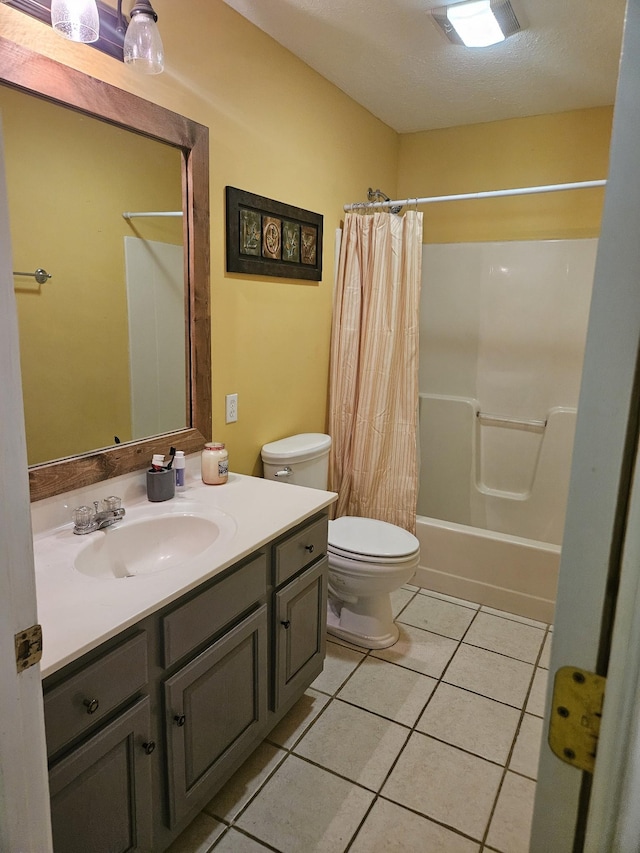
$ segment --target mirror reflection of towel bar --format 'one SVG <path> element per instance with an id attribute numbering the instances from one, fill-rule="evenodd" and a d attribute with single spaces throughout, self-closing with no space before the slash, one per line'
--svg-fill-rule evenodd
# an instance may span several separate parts
<path id="1" fill-rule="evenodd" d="M 19 276 L 34 277 L 39 284 L 47 283 L 45 282 L 53 276 L 47 272 L 47 271 L 41 268 L 37 268 L 34 272 L 26 272 L 14 271 L 13 274 L 15 276 Z"/>
<path id="2" fill-rule="evenodd" d="M 475 416 L 486 425 L 502 426 L 517 429 L 543 432 L 547 424 L 547 420 L 530 420 L 507 417 L 507 416 L 485 413 L 478 411 Z"/>

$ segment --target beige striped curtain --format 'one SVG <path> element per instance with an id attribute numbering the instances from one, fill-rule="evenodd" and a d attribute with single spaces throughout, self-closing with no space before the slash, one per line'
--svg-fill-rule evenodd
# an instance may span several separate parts
<path id="1" fill-rule="evenodd" d="M 330 488 L 339 493 L 335 516 L 351 515 L 381 519 L 415 532 L 418 480 L 417 441 L 419 304 L 422 248 L 422 212 L 409 211 L 401 217 L 388 213 L 363 214 L 347 213 L 343 232 L 334 305 L 331 357 L 329 430 L 332 437 L 330 465 Z"/>

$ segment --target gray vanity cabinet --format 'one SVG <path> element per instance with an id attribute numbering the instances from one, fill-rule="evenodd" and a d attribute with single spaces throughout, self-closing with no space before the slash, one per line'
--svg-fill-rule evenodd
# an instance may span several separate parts
<path id="1" fill-rule="evenodd" d="M 274 710 L 291 704 L 322 669 L 326 647 L 326 614 L 327 584 L 326 557 L 322 557 L 313 566 L 275 593 Z"/>
<path id="2" fill-rule="evenodd" d="M 228 777 L 246 753 L 266 732 L 267 694 L 267 606 L 262 606 L 166 681 L 164 685 L 169 778 L 169 810 L 171 827 L 183 818 L 202 797 L 202 792 L 210 792 L 212 782 Z"/>
<path id="3" fill-rule="evenodd" d="M 246 759 L 322 670 L 325 651 L 327 515 L 323 513 L 308 520 L 92 651 L 45 680 L 44 699 L 55 853 L 162 853 Z"/>
<path id="4" fill-rule="evenodd" d="M 138 851 L 142 853 L 152 850 L 152 807 L 150 727 L 150 700 L 145 696 L 88 739 L 80 746 L 52 767 L 49 779 L 54 850 L 63 853 L 120 853 Z"/>

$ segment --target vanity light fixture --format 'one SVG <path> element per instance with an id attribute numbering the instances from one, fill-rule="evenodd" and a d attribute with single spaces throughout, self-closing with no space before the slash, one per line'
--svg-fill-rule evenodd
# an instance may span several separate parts
<path id="1" fill-rule="evenodd" d="M 157 16 L 149 0 L 136 0 L 130 14 L 130 21 L 125 33 L 123 46 L 124 62 L 142 73 L 151 75 L 161 73 L 164 68 L 164 52 L 163 45 L 157 25 Z M 122 0 L 118 0 L 118 13 L 121 17 L 121 4 Z"/>
<path id="2" fill-rule="evenodd" d="M 520 25 L 509 0 L 468 0 L 431 10 L 432 17 L 450 41 L 469 47 L 487 47 L 501 42 L 521 29 Z"/>
<path id="3" fill-rule="evenodd" d="M 51 0 L 51 25 L 56 32 L 69 40 L 85 43 L 91 43 L 98 40 L 100 25 L 98 9 L 95 0 Z"/>
<path id="4" fill-rule="evenodd" d="M 82 41 L 146 74 L 158 74 L 164 69 L 164 51 L 157 25 L 157 16 L 149 0 L 134 0 L 128 19 L 122 10 L 122 0 L 117 0 L 117 9 L 102 0 L 0 0 L 7 5 L 52 26 L 60 34 L 75 41 Z"/>

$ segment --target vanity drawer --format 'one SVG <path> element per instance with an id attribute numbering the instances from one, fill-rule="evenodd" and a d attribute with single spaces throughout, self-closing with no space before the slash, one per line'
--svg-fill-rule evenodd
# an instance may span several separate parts
<path id="1" fill-rule="evenodd" d="M 107 715 L 143 687 L 148 680 L 146 632 L 140 632 L 89 664 L 49 691 L 44 693 L 44 711 L 48 754 L 52 755 Z"/>
<path id="2" fill-rule="evenodd" d="M 278 586 L 318 558 L 327 552 L 328 523 L 327 517 L 323 516 L 292 535 L 274 547 L 275 585 Z"/>
<path id="3" fill-rule="evenodd" d="M 267 583 L 267 554 L 261 553 L 252 560 L 172 612 L 162 619 L 164 665 L 169 666 L 195 649 L 247 610 L 261 598 L 266 595 Z"/>

